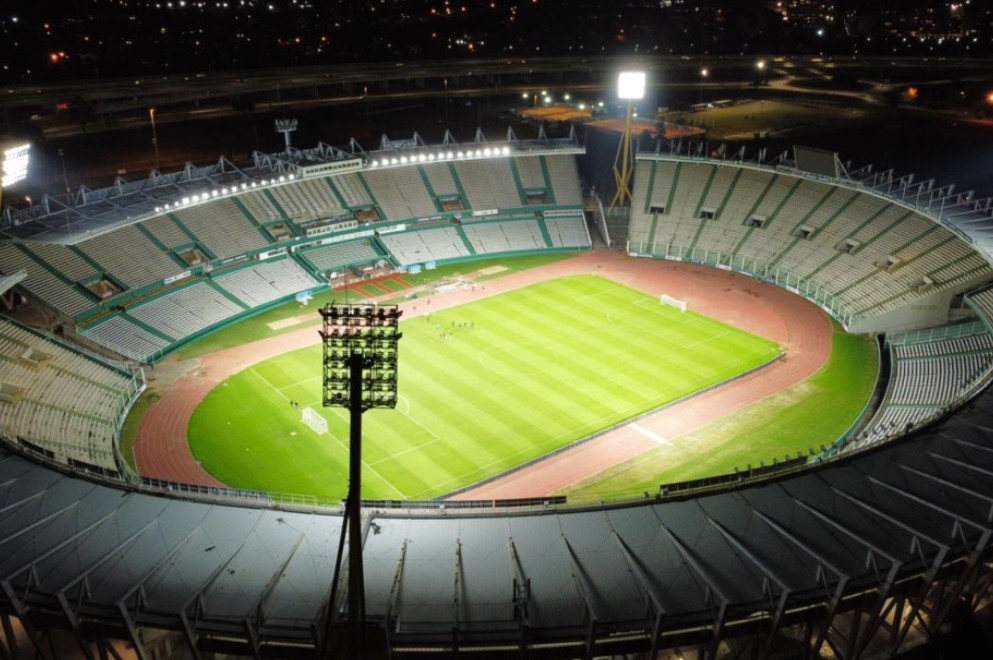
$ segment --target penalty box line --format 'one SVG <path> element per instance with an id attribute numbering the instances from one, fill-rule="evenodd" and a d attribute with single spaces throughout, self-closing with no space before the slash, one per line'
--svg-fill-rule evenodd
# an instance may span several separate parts
<path id="1" fill-rule="evenodd" d="M 409 496 L 404 493 L 380 473 L 369 463 L 364 460 L 362 462 L 363 466 L 367 468 L 383 482 L 405 499 L 409 499 Z M 255 369 L 251 369 L 252 373 L 254 374 L 287 401 L 291 401 L 284 393 L 267 379 L 256 371 Z M 328 434 L 344 449 L 348 452 L 348 446 L 333 433 L 329 429 Z"/>

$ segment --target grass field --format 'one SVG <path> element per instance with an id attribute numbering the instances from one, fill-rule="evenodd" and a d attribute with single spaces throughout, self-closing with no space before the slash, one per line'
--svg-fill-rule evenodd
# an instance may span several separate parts
<path id="1" fill-rule="evenodd" d="M 724 417 L 681 437 L 672 439 L 668 445 L 651 450 L 569 489 L 566 493 L 571 501 L 606 500 L 637 496 L 645 492 L 656 493 L 658 485 L 730 473 L 737 467 L 744 468 L 750 463 L 756 466 L 763 460 L 768 465 L 773 458 L 781 459 L 812 448 L 816 450 L 840 437 L 860 415 L 875 387 L 878 356 L 875 338 L 871 336 L 848 335 L 836 328 L 830 360 L 812 378 L 754 404 L 735 414 Z"/>
<path id="2" fill-rule="evenodd" d="M 835 124 L 863 120 L 867 116 L 865 111 L 847 107 L 842 108 L 825 106 L 817 107 L 773 100 L 756 100 L 722 108 L 713 108 L 694 113 L 687 113 L 673 120 L 707 129 L 708 135 L 711 139 L 736 139 L 744 137 L 750 137 L 755 133 L 775 132 L 806 126 L 830 123 Z"/>
<path id="3" fill-rule="evenodd" d="M 780 354 L 779 346 L 708 318 L 660 304 L 657 299 L 602 278 L 580 276 L 545 282 L 432 315 L 403 321 L 398 409 L 365 413 L 363 495 L 367 498 L 423 499 L 438 496 L 499 473 L 620 422 L 761 365 Z M 339 497 L 346 493 L 347 411 L 320 408 L 320 346 L 285 354 L 257 365 L 223 382 L 200 404 L 189 424 L 191 451 L 207 470 L 232 487 Z M 329 421 L 329 435 L 319 436 L 300 423 L 300 413 L 289 401 L 318 409 Z"/>

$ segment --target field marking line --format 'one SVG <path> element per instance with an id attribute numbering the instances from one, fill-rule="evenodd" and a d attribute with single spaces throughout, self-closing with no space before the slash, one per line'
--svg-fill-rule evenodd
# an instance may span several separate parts
<path id="1" fill-rule="evenodd" d="M 397 458 L 411 452 L 419 451 L 431 445 L 442 441 L 441 437 L 435 436 L 434 439 L 420 445 L 413 446 L 399 452 L 394 453 L 384 458 L 377 460 L 369 465 L 377 465 Z"/>
<path id="2" fill-rule="evenodd" d="M 324 377 L 319 375 L 320 376 L 316 376 L 291 383 L 281 388 L 275 388 L 280 390 L 287 389 L 298 386 L 311 381 L 316 380 L 322 379 Z"/>
<path id="3" fill-rule="evenodd" d="M 263 376 L 257 372 L 254 368 L 250 368 L 250 371 L 254 374 L 265 383 L 278 394 L 282 397 L 287 401 L 290 401 L 289 397 L 288 397 L 278 388 L 269 381 Z"/>
<path id="4" fill-rule="evenodd" d="M 659 445 L 671 445 L 670 441 L 666 438 L 655 433 L 643 427 L 636 423 L 633 423 L 629 425 L 631 429 Z"/>
<path id="5" fill-rule="evenodd" d="M 362 464 L 366 467 L 382 481 L 404 498 L 409 499 L 409 496 L 405 494 L 381 474 L 371 465 L 363 460 Z M 253 368 L 249 370 L 287 401 L 291 400 L 279 389 Z M 349 450 L 348 446 L 332 432 L 329 426 L 328 435 L 344 449 L 347 451 Z"/>
<path id="6" fill-rule="evenodd" d="M 708 343 L 714 340 L 727 335 L 732 334 L 732 330 L 725 330 L 724 332 L 704 338 L 686 345 L 685 344 L 684 348 L 690 348 L 695 347 L 699 345 Z"/>
<path id="7" fill-rule="evenodd" d="M 367 468 L 384 483 L 405 499 L 410 499 L 412 498 L 398 488 L 388 479 L 373 467 L 373 465 L 362 459 L 362 465 Z M 328 435 L 344 449 L 349 452 L 348 445 L 331 432 L 329 427 Z M 333 409 L 331 413 L 340 419 L 344 419 L 344 415 L 337 409 Z"/>
<path id="8" fill-rule="evenodd" d="M 591 308 L 597 311 L 605 318 L 608 323 L 634 329 L 642 333 L 654 336 L 660 341 L 678 348 L 688 348 L 688 346 L 679 343 L 671 333 L 660 331 L 652 327 L 647 327 L 630 319 L 617 318 L 611 312 L 598 309 L 583 301 L 583 298 L 590 298 L 603 293 L 584 296 L 574 299 L 577 303 L 587 308 Z M 668 323 L 680 326 L 690 326 L 696 324 L 706 324 L 710 321 L 707 316 L 696 314 L 682 314 L 678 317 L 666 319 Z M 641 307 L 647 307 L 648 311 L 658 316 L 666 315 L 661 308 L 661 304 L 654 304 L 652 300 L 645 299 L 633 301 L 632 306 Z"/>

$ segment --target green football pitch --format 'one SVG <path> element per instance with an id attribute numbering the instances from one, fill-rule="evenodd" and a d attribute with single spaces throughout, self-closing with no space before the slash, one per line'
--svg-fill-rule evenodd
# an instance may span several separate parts
<path id="1" fill-rule="evenodd" d="M 395 410 L 371 410 L 363 415 L 363 497 L 370 499 L 428 499 L 476 483 L 636 416 L 760 366 L 782 353 L 776 344 L 690 311 L 683 313 L 653 297 L 591 274 L 549 281 L 434 314 L 405 320 L 401 323 L 399 401 Z M 188 427 L 191 449 L 204 468 L 232 487 L 333 498 L 344 497 L 347 489 L 347 410 L 321 408 L 321 347 L 317 345 L 264 361 L 219 384 L 197 408 Z M 301 422 L 301 411 L 290 402 L 316 410 L 328 420 L 328 433 L 319 435 Z"/>

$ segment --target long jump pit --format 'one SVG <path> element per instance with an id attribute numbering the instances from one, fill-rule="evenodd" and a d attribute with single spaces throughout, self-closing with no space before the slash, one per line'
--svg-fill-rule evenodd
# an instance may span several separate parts
<path id="1" fill-rule="evenodd" d="M 657 297 L 666 294 L 686 302 L 691 310 L 775 342 L 784 348 L 783 358 L 761 369 L 572 446 L 458 493 L 450 499 L 543 498 L 599 473 L 809 378 L 829 359 L 832 342 L 832 323 L 821 309 L 797 295 L 745 275 L 686 263 L 631 257 L 619 251 L 599 250 L 487 281 L 478 286 L 457 288 L 432 296 L 430 307 L 411 301 L 400 305 L 407 319 L 560 277 L 592 273 Z M 314 327 L 307 328 L 213 353 L 185 369 L 185 374 L 163 389 L 140 423 L 134 454 L 142 476 L 176 482 L 219 487 L 226 486 L 201 468 L 190 451 L 186 433 L 194 409 L 215 386 L 229 377 L 268 358 L 321 342 Z"/>

